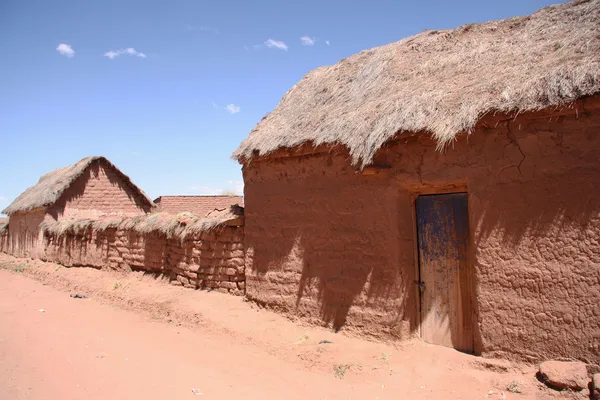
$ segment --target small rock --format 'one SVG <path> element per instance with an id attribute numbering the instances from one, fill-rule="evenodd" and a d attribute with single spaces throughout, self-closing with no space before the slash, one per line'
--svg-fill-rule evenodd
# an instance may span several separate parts
<path id="1" fill-rule="evenodd" d="M 600 373 L 597 373 L 593 375 L 592 384 L 592 398 L 599 400 L 600 400 Z"/>
<path id="2" fill-rule="evenodd" d="M 539 372 L 541 380 L 547 385 L 555 389 L 560 390 L 569 389 L 579 391 L 587 387 L 589 380 L 586 365 L 581 362 L 546 361 L 545 361 L 540 364 Z"/>

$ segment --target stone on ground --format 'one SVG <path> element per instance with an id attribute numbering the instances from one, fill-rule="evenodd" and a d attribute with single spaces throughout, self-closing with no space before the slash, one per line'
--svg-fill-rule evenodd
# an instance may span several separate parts
<path id="1" fill-rule="evenodd" d="M 581 362 L 547 361 L 540 363 L 539 373 L 544 382 L 549 386 L 555 389 L 561 390 L 568 389 L 579 391 L 587 388 L 589 380 L 586 365 Z"/>

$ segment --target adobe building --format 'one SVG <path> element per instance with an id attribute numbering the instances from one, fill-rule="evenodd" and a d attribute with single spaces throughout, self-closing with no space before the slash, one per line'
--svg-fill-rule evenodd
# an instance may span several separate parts
<path id="1" fill-rule="evenodd" d="M 73 165 L 58 169 L 41 177 L 37 184 L 29 188 L 19 196 L 2 212 L 9 215 L 8 234 L 6 238 L 5 251 L 10 254 L 22 257 L 39 257 L 43 251 L 40 224 L 45 221 L 57 221 L 69 219 L 95 218 L 108 214 L 121 214 L 125 216 L 143 215 L 151 211 L 154 206 L 152 200 L 124 174 L 106 158 L 94 156 L 85 158 Z"/>
<path id="2" fill-rule="evenodd" d="M 190 212 L 200 217 L 209 217 L 230 210 L 232 206 L 243 206 L 243 197 L 233 195 L 176 195 L 172 196 L 160 196 L 153 201 L 156 205 L 154 212 L 166 212 L 172 214 L 177 214 L 183 212 Z"/>
<path id="3" fill-rule="evenodd" d="M 284 96 L 277 108 L 260 121 L 233 155 L 243 165 L 245 210 L 246 294 L 251 300 L 318 324 L 386 339 L 418 335 L 427 342 L 487 356 L 536 360 L 565 357 L 600 363 L 600 96 L 600 0 L 590 0 L 547 7 L 529 16 L 461 27 L 453 30 L 427 31 L 392 44 L 368 50 L 309 73 Z"/>

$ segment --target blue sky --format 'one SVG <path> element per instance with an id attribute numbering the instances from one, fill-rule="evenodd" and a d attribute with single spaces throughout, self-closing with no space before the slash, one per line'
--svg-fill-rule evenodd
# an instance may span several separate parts
<path id="1" fill-rule="evenodd" d="M 153 198 L 167 194 L 217 194 L 223 190 L 242 190 L 241 168 L 229 156 L 258 121 L 276 106 L 285 92 L 309 71 L 321 65 L 329 65 L 362 50 L 392 42 L 427 29 L 451 28 L 465 24 L 528 14 L 553 2 L 540 0 L 466 1 L 386 1 L 374 0 L 351 3 L 347 1 L 191 1 L 119 0 L 84 1 L 9 0 L 0 2 L 0 145 L 3 149 L 0 165 L 0 210 L 46 172 L 75 162 L 88 155 L 104 155 L 117 165 Z"/>

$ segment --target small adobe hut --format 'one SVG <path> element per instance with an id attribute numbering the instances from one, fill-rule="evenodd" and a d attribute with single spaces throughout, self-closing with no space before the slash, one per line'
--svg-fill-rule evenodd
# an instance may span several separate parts
<path id="1" fill-rule="evenodd" d="M 94 218 L 107 214 L 120 214 L 131 216 L 147 214 L 154 206 L 152 200 L 124 174 L 114 165 L 104 157 L 93 156 L 85 158 L 73 165 L 58 169 L 41 177 L 37 184 L 29 188 L 14 200 L 2 213 L 9 215 L 8 235 L 5 251 L 16 256 L 37 257 L 41 255 L 42 245 L 40 224 L 45 221 L 56 221 L 68 219 Z"/>
<path id="2" fill-rule="evenodd" d="M 225 211 L 236 205 L 243 206 L 243 196 L 219 195 L 175 195 L 173 196 L 160 196 L 153 201 L 156 205 L 155 212 L 166 212 L 172 214 L 177 214 L 183 212 L 190 212 L 200 217 L 208 217 Z"/>
<path id="3" fill-rule="evenodd" d="M 245 213 L 246 289 L 250 299 L 320 324 L 383 338 L 399 338 L 420 335 L 425 341 L 483 355 L 534 360 L 558 357 L 576 358 L 598 364 L 600 360 L 600 37 L 600 0 L 573 2 L 544 8 L 530 16 L 464 26 L 453 30 L 427 31 L 401 41 L 359 53 L 336 64 L 311 71 L 285 95 L 275 110 L 262 119 L 232 155 L 243 165 Z"/>

